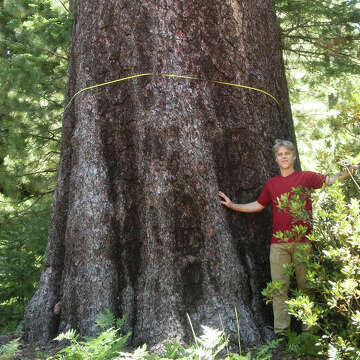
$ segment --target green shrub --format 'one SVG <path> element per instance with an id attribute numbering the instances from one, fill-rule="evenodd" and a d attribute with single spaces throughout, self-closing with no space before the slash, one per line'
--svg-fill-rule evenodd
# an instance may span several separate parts
<path id="1" fill-rule="evenodd" d="M 245 355 L 238 353 L 229 352 L 227 347 L 228 343 L 228 339 L 223 330 L 222 331 L 205 326 L 202 326 L 203 334 L 199 337 L 195 335 L 194 336 L 195 343 L 188 346 L 184 346 L 173 340 L 165 344 L 165 350 L 162 354 L 158 355 L 148 352 L 146 344 L 132 352 L 121 352 L 116 360 L 155 360 L 178 359 L 186 360 L 201 359 L 214 360 L 212 359 L 237 360 L 267 360 L 272 358 L 272 351 L 277 348 L 281 340 L 275 340 L 264 345 L 257 351 L 253 355 L 250 351 Z"/>
<path id="2" fill-rule="evenodd" d="M 68 332 L 60 334 L 60 335 L 54 339 L 58 341 L 68 340 L 71 344 L 64 348 L 52 357 L 48 358 L 50 360 L 54 359 L 79 360 L 107 360 L 114 359 L 123 348 L 130 334 L 120 335 L 119 331 L 123 323 L 124 319 L 118 319 L 117 321 L 108 308 L 105 312 L 99 315 L 97 320 L 97 324 L 103 331 L 96 337 L 88 337 L 81 341 L 75 330 L 69 330 Z"/>
<path id="3" fill-rule="evenodd" d="M 308 237 L 312 251 L 303 251 L 299 258 L 307 267 L 307 284 L 309 288 L 309 294 L 304 294 L 297 290 L 288 302 L 290 313 L 313 330 L 311 334 L 304 334 L 290 338 L 289 350 L 298 354 L 302 353 L 311 355 L 316 352 L 337 360 L 354 359 L 360 359 L 360 313 L 359 309 L 360 299 L 360 204 L 358 199 L 345 196 L 352 192 L 347 188 L 355 185 L 335 184 L 320 191 L 316 196 L 316 203 L 313 221 L 313 231 Z M 298 193 L 302 191 L 297 189 L 294 196 L 291 200 L 284 195 L 281 200 L 284 211 L 290 211 L 296 219 L 309 220 L 308 215 L 297 209 L 301 209 L 303 197 Z M 270 283 L 263 292 L 269 301 L 282 284 Z"/>
<path id="4" fill-rule="evenodd" d="M 16 358 L 16 356 L 20 351 L 19 346 L 20 348 L 20 338 L 17 338 L 10 341 L 10 342 L 0 347 L 0 359 L 3 360 L 11 360 Z"/>
<path id="5" fill-rule="evenodd" d="M 305 355 L 316 356 L 319 350 L 317 344 L 319 340 L 319 336 L 314 335 L 312 331 L 308 331 L 298 334 L 292 331 L 289 331 L 288 335 L 287 348 L 287 352 L 295 354 L 298 356 Z"/>

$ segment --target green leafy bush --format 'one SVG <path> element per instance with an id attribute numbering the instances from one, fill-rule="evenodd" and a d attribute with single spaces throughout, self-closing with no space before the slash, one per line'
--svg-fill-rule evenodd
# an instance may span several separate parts
<path id="1" fill-rule="evenodd" d="M 301 314 L 298 318 L 305 322 L 314 323 L 322 336 L 319 345 L 321 352 L 329 354 L 336 353 L 337 359 L 360 359 L 360 330 L 358 320 L 360 297 L 360 209 L 359 200 L 354 198 L 346 199 L 344 188 L 337 183 L 320 194 L 318 201 L 318 209 L 315 220 L 316 225 L 312 234 L 309 238 L 312 242 L 314 251 L 309 259 L 305 259 L 308 267 L 307 279 L 310 288 L 313 292 L 313 302 L 317 305 L 307 314 Z M 290 311 L 295 312 L 297 303 L 289 301 Z"/>
<path id="2" fill-rule="evenodd" d="M 295 354 L 298 356 L 307 355 L 314 356 L 318 355 L 319 350 L 317 344 L 319 340 L 319 336 L 315 335 L 312 331 L 308 331 L 298 334 L 292 331 L 288 331 L 287 348 L 287 352 Z"/>
<path id="3" fill-rule="evenodd" d="M 296 291 L 288 302 L 290 313 L 300 320 L 311 329 L 311 333 L 298 335 L 293 332 L 289 338 L 288 350 L 297 353 L 312 354 L 315 346 L 318 353 L 331 359 L 360 359 L 360 353 L 360 203 L 358 199 L 360 191 L 359 178 L 359 169 L 346 182 L 333 184 L 313 194 L 314 206 L 313 220 L 303 209 L 305 192 L 301 189 L 296 189 L 291 199 L 284 193 L 280 200 L 281 210 L 290 212 L 296 220 L 313 221 L 313 233 L 308 236 L 310 252 L 303 252 L 300 260 L 307 265 L 307 281 L 310 292 L 306 294 Z M 358 140 L 360 132 L 360 93 L 355 93 L 348 97 L 346 104 L 338 107 L 337 111 L 338 115 L 331 118 L 327 125 L 331 134 L 325 141 L 325 146 L 316 152 L 319 170 L 330 175 L 338 172 L 337 165 L 344 171 L 360 163 L 360 144 Z M 270 301 L 281 284 L 270 283 L 262 293 Z M 278 234 L 278 237 L 288 238 L 294 234 Z M 288 268 L 283 271 L 292 272 Z"/>
<path id="4" fill-rule="evenodd" d="M 345 194 L 352 192 L 347 188 L 359 185 L 350 183 L 346 185 L 337 183 L 322 190 L 316 197 L 316 204 L 313 222 L 313 232 L 308 237 L 312 251 L 304 251 L 300 256 L 300 261 L 307 265 L 307 282 L 309 289 L 309 294 L 304 294 L 300 291 L 296 291 L 293 298 L 288 301 L 289 312 L 314 331 L 310 334 L 302 334 L 297 337 L 293 335 L 289 342 L 288 350 L 293 352 L 311 355 L 315 353 L 315 342 L 317 352 L 337 360 L 346 359 L 360 359 L 360 313 L 359 308 L 360 298 L 360 201 L 355 198 L 350 198 Z M 295 219 L 309 220 L 309 216 L 301 211 L 302 196 L 295 196 L 290 200 L 287 196 L 281 199 L 283 210 L 291 212 Z M 281 284 L 270 283 L 262 293 L 270 300 Z M 295 195 L 300 191 L 296 190 Z"/>

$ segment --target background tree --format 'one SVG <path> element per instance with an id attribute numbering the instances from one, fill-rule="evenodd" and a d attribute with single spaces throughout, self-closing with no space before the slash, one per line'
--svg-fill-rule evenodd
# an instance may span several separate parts
<path id="1" fill-rule="evenodd" d="M 356 0 L 334 0 L 326 2 L 319 0 L 310 1 L 306 0 L 273 0 L 281 33 L 282 45 L 286 59 L 292 63 L 292 68 L 299 69 L 299 63 L 308 70 L 308 80 L 312 79 L 312 83 L 323 80 L 324 76 L 328 77 L 337 76 L 344 73 L 359 74 L 360 69 L 359 52 L 360 32 L 359 28 L 360 18 L 360 9 Z"/>
<path id="2" fill-rule="evenodd" d="M 7 332 L 15 328 L 23 317 L 24 308 L 33 294 L 40 274 L 42 259 L 48 231 L 51 203 L 59 154 L 61 126 L 61 111 L 63 107 L 67 61 L 67 49 L 69 45 L 71 16 L 63 7 L 59 8 L 55 1 L 47 0 L 19 1 L 0 1 L 0 189 L 0 329 Z"/>
<path id="3" fill-rule="evenodd" d="M 339 151 L 339 145 L 347 143 L 344 139 L 339 143 L 337 136 L 338 132 L 333 130 L 332 122 L 340 123 L 342 118 L 340 114 L 352 105 L 352 97 L 359 87 L 360 83 L 359 71 L 360 67 L 360 9 L 357 1 L 332 0 L 327 2 L 319 1 L 295 0 L 275 0 L 274 5 L 281 35 L 286 70 L 298 144 L 303 170 L 338 171 Z M 328 166 L 322 166 L 325 160 Z"/>
<path id="4" fill-rule="evenodd" d="M 269 322 L 260 293 L 268 278 L 267 264 L 269 237 L 271 233 L 270 214 L 238 216 L 220 208 L 217 193 L 219 188 L 243 202 L 255 199 L 266 179 L 278 171 L 270 149 L 276 137 L 294 138 L 281 52 L 271 2 L 184 2 L 148 1 L 138 2 L 94 0 L 76 2 L 67 99 L 78 90 L 94 84 L 144 72 L 196 75 L 206 79 L 236 82 L 267 90 L 280 101 L 280 107 L 269 97 L 261 93 L 202 82 L 160 77 L 142 78 L 85 92 L 77 97 L 63 120 L 62 150 L 44 270 L 38 288 L 27 309 L 25 331 L 30 341 L 47 341 L 60 331 L 73 327 L 85 334 L 95 333 L 95 316 L 107 306 L 117 316 L 127 314 L 126 327 L 133 332 L 133 342 L 155 343 L 170 337 L 186 338 L 189 330 L 186 320 L 186 311 L 196 324 L 219 325 L 219 314 L 229 333 L 236 333 L 234 305 L 239 309 L 242 342 L 248 347 L 266 337 L 264 325 Z M 61 315 L 54 314 L 55 304 L 61 304 Z"/>

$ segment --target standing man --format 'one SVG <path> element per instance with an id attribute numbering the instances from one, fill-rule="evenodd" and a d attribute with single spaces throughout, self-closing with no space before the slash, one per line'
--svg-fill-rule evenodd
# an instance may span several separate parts
<path id="1" fill-rule="evenodd" d="M 293 168 L 296 157 L 295 145 L 291 142 L 286 140 L 276 140 L 275 145 L 273 147 L 275 158 L 280 170 L 280 175 L 270 178 L 266 183 L 260 195 L 256 201 L 244 204 L 235 204 L 223 193 L 219 191 L 219 195 L 222 199 L 221 204 L 235 211 L 250 213 L 261 211 L 272 202 L 273 208 L 273 235 L 271 240 L 270 257 L 270 265 L 272 281 L 282 281 L 284 285 L 281 290 L 273 299 L 274 325 L 274 331 L 276 336 L 284 336 L 286 331 L 290 326 L 290 317 L 286 303 L 288 296 L 288 292 L 290 281 L 290 276 L 284 274 L 284 265 L 292 263 L 295 265 L 295 270 L 297 285 L 301 290 L 306 291 L 305 276 L 306 269 L 303 265 L 299 264 L 294 253 L 306 242 L 306 237 L 298 238 L 291 237 L 285 241 L 274 235 L 280 232 L 284 234 L 290 232 L 294 226 L 293 218 L 288 212 L 279 210 L 278 205 L 278 200 L 282 194 L 289 193 L 291 198 L 293 188 L 301 186 L 304 190 L 316 189 L 320 188 L 324 185 L 329 185 L 333 183 L 337 180 L 343 180 L 351 176 L 349 171 L 343 172 L 333 176 L 328 176 L 313 172 L 307 171 L 297 171 Z M 307 196 L 305 204 L 305 209 L 311 216 L 312 206 L 310 196 Z M 296 225 L 304 225 L 307 229 L 307 235 L 311 230 L 311 224 L 301 221 L 296 221 Z"/>

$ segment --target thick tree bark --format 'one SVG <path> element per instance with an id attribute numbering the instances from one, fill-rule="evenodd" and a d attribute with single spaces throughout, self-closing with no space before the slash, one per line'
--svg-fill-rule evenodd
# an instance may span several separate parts
<path id="1" fill-rule="evenodd" d="M 87 91 L 78 96 L 64 117 L 61 159 L 44 269 L 38 289 L 27 309 L 25 320 L 26 334 L 31 341 L 46 342 L 60 332 L 73 328 L 89 335 L 96 333 L 95 318 L 105 308 L 110 308 L 117 316 L 126 315 L 126 330 L 131 330 L 133 344 L 144 342 L 154 344 L 172 337 L 186 339 L 191 332 L 185 316 L 188 312 L 196 328 L 202 323 L 220 328 L 219 314 L 228 334 L 236 334 L 234 306 L 238 308 L 243 346 L 256 344 L 269 337 L 264 326 L 271 322 L 271 308 L 266 308 L 260 292 L 269 279 L 268 254 L 271 226 L 270 210 L 255 215 L 234 213 L 219 206 L 218 190 L 222 190 L 238 202 L 255 201 L 266 179 L 278 172 L 270 149 L 275 138 L 294 138 L 280 46 L 270 0 L 183 1 L 165 0 L 78 0 L 76 4 L 68 97 L 84 87 L 130 75 L 147 72 L 192 75 L 208 79 L 239 83 L 264 89 L 280 100 L 280 107 L 269 97 L 259 92 L 206 82 L 159 77 L 145 77 Z M 54 305 L 61 303 L 61 315 L 54 314 Z"/>

